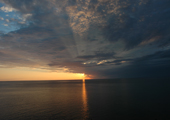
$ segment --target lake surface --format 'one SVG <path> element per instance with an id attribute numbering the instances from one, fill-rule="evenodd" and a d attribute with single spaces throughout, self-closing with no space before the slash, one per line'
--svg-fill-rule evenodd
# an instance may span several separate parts
<path id="1" fill-rule="evenodd" d="M 0 120 L 65 120 L 170 120 L 170 79 L 111 79 L 109 80 L 86 80 L 85 83 L 81 81 L 29 81 L 7 82 L 0 82 Z"/>

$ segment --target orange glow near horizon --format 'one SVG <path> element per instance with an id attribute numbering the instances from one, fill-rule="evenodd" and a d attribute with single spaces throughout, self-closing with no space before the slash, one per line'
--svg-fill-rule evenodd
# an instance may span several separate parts
<path id="1" fill-rule="evenodd" d="M 0 81 L 12 81 L 29 80 L 80 80 L 84 78 L 85 78 L 84 72 L 83 74 L 81 73 L 76 73 L 60 72 L 51 72 L 39 69 L 23 68 L 0 68 Z"/>

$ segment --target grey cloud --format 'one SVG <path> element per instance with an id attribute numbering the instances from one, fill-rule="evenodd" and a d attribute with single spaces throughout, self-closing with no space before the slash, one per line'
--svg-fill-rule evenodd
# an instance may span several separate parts
<path id="1" fill-rule="evenodd" d="M 96 67 L 98 68 L 92 67 L 95 69 L 91 70 L 93 68 L 86 68 L 86 73 L 92 74 L 98 77 L 99 78 L 167 78 L 169 77 L 169 73 L 168 72 L 170 69 L 170 62 L 169 64 L 170 58 L 170 50 L 165 50 L 157 52 L 156 52 L 150 55 L 142 56 L 138 58 L 130 59 L 119 59 L 109 62 L 107 62 L 99 66 Z M 101 68 L 105 67 L 107 66 L 107 69 L 103 69 Z M 124 61 L 125 61 L 126 65 L 123 65 L 125 64 L 121 62 Z M 110 69 L 108 66 L 111 66 Z"/>
<path id="2" fill-rule="evenodd" d="M 170 28 L 169 1 L 165 0 L 160 1 L 158 0 L 130 0 L 132 1 L 124 0 L 89 0 L 91 1 L 65 0 L 62 1 L 58 0 L 3 0 L 3 2 L 17 10 L 16 12 L 21 15 L 28 24 L 20 25 L 20 29 L 6 34 L 0 34 L 0 62 L 4 64 L 10 64 L 14 63 L 18 66 L 30 66 L 34 65 L 46 67 L 49 69 L 67 68 L 73 72 L 83 72 L 90 75 L 104 77 L 119 77 L 142 76 L 142 71 L 145 77 L 150 75 L 143 71 L 153 70 L 151 76 L 153 76 L 159 68 L 165 70 L 163 66 L 167 65 L 167 69 L 169 69 L 169 53 L 170 37 L 169 32 Z M 17 22 L 20 24 L 18 20 L 12 20 Z M 86 62 L 88 64 L 82 64 Z"/>
<path id="3" fill-rule="evenodd" d="M 162 62 L 158 64 L 159 65 L 161 65 L 161 63 L 164 63 L 165 60 L 165 62 L 170 60 L 170 50 L 165 50 L 163 51 L 159 51 L 153 54 L 140 57 L 141 58 L 137 58 L 133 61 L 136 63 L 140 63 L 139 62 L 141 63 L 146 62 L 150 62 L 151 64 L 155 63 L 153 64 L 157 64 L 158 60 L 160 62 Z"/>
<path id="4" fill-rule="evenodd" d="M 151 65 L 153 66 L 149 65 L 149 66 L 146 64 L 138 65 L 140 64 L 135 64 L 132 66 L 128 66 L 117 69 L 110 69 L 102 71 L 95 71 L 97 72 L 96 75 L 97 76 L 101 78 L 169 78 L 169 74 L 168 71 L 170 70 L 170 66 L 164 65 L 165 66 L 160 65 L 162 66 Z M 136 67 L 137 66 L 139 67 Z"/>
<path id="5" fill-rule="evenodd" d="M 103 33 L 109 41 L 113 42 L 119 40 L 119 39 L 123 39 L 125 41 L 126 45 L 126 49 L 130 49 L 141 43 L 141 42 L 158 35 L 163 36 L 164 36 L 165 33 L 169 31 L 169 21 L 170 17 L 168 14 L 169 9 L 166 9 L 170 6 L 166 5 L 169 3 L 167 1 L 163 1 L 160 3 L 162 3 L 161 7 L 157 2 L 149 1 L 148 0 L 149 3 L 141 5 L 135 5 L 134 2 L 130 2 L 129 4 L 124 7 L 120 8 L 120 12 L 119 15 L 114 15 L 110 16 L 107 20 L 107 26 L 102 30 L 104 30 Z M 164 11 L 167 10 L 163 15 L 161 12 Z M 156 15 L 155 12 L 158 12 Z"/>
<path id="6" fill-rule="evenodd" d="M 95 58 L 102 59 L 106 59 L 113 58 L 115 54 L 114 52 L 110 53 L 106 53 L 96 52 L 95 55 L 89 55 L 81 56 L 77 56 L 77 58 L 84 59 L 91 59 Z"/>

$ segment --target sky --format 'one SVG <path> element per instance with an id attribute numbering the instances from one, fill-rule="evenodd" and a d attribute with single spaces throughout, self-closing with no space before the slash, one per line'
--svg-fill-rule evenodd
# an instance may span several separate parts
<path id="1" fill-rule="evenodd" d="M 72 79 L 81 79 L 85 76 L 88 79 L 123 78 L 165 78 L 170 77 L 169 71 L 170 71 L 170 0 L 0 0 L 0 80 L 49 80 Z"/>

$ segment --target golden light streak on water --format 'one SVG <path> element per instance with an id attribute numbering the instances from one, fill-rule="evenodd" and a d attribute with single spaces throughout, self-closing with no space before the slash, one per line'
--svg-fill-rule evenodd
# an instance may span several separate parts
<path id="1" fill-rule="evenodd" d="M 85 83 L 85 79 L 83 79 L 82 86 L 82 93 L 83 107 L 83 112 L 84 118 L 88 118 L 89 114 L 88 115 L 88 110 L 87 97 L 86 88 Z"/>

